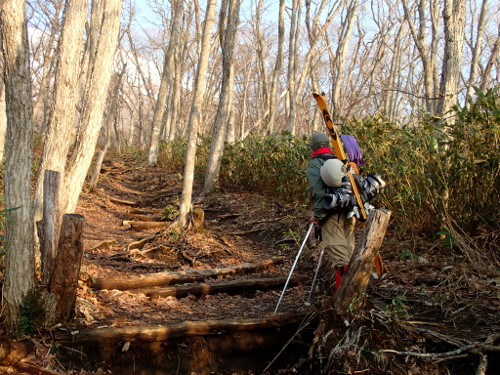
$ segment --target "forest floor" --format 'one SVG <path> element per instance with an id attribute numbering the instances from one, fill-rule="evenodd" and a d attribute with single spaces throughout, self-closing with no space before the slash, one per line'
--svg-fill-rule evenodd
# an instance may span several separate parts
<path id="1" fill-rule="evenodd" d="M 293 273 L 302 279 L 288 286 L 276 314 L 275 310 L 283 289 L 283 280 L 288 276 L 309 224 L 307 208 L 277 201 L 257 194 L 223 191 L 199 199 L 194 193 L 195 224 L 189 231 L 179 231 L 171 227 L 181 197 L 182 177 L 179 173 L 145 166 L 131 156 L 122 158 L 111 155 L 105 160 L 97 190 L 82 193 L 77 212 L 85 217 L 84 250 L 74 320 L 53 330 L 50 337 L 39 341 L 29 361 L 49 370 L 71 374 L 281 374 L 306 373 L 308 350 L 314 335 L 315 323 L 310 318 L 331 291 L 332 281 L 325 256 L 311 300 L 311 305 L 306 304 L 319 256 L 319 248 L 312 236 L 308 241 Z M 485 374 L 497 373 L 500 363 L 496 357 L 500 334 L 500 276 L 498 271 L 480 275 L 472 270 L 464 255 L 443 249 L 438 238 L 400 237 L 390 226 L 380 252 L 389 272 L 381 279 L 372 278 L 367 293 L 368 307 L 388 320 L 397 321 L 408 335 L 400 340 L 405 347 L 389 347 L 391 340 L 381 339 L 377 348 L 368 348 L 386 358 L 388 374 L 469 374 L 479 372 L 486 358 Z M 205 288 L 221 282 L 244 280 L 254 283 L 271 277 L 282 279 L 275 287 L 254 287 L 244 284 L 243 289 L 207 294 L 198 291 L 184 295 L 157 296 L 150 285 L 122 287 L 132 280 L 138 282 L 154 275 L 182 275 L 221 269 L 228 272 L 201 280 Z M 222 328 L 199 326 L 197 322 L 230 322 Z M 168 334 L 173 328 L 177 329 L 175 338 L 169 345 Z M 261 265 L 253 270 L 241 271 L 242 265 Z M 87 339 L 74 346 L 68 336 L 77 343 L 82 334 Z M 119 287 L 106 287 L 106 282 L 115 282 Z M 255 329 L 243 328 L 250 323 L 258 325 Z M 369 367 L 355 373 L 372 373 Z M 161 326 L 163 331 L 147 331 Z M 402 352 L 421 352 L 421 356 Z M 361 235 L 362 228 L 357 228 L 357 238 Z"/>

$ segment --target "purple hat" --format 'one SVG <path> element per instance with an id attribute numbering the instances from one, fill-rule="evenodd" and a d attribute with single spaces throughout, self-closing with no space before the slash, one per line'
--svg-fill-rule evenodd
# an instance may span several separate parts
<path id="1" fill-rule="evenodd" d="M 350 135 L 341 135 L 341 138 L 350 161 L 354 162 L 358 165 L 364 165 L 365 163 L 363 159 L 362 151 L 361 150 L 354 136 Z"/>

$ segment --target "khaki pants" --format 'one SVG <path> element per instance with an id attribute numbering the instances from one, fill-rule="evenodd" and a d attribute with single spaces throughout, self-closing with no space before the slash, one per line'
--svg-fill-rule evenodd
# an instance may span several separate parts
<path id="1" fill-rule="evenodd" d="M 321 226 L 322 246 L 329 255 L 333 264 L 334 269 L 347 265 L 349 263 L 354 250 L 354 228 L 356 220 L 354 217 L 348 219 L 346 214 L 334 214 L 325 221 Z"/>

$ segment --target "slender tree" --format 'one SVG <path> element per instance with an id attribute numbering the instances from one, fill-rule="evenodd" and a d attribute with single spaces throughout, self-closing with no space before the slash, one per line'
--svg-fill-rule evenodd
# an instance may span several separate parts
<path id="1" fill-rule="evenodd" d="M 217 114 L 215 122 L 213 136 L 205 175 L 204 188 L 205 193 L 210 192 L 215 186 L 219 172 L 227 129 L 230 118 L 234 87 L 234 55 L 238 25 L 239 21 L 240 0 L 224 0 L 220 14 L 219 25 L 219 30 L 223 59 L 223 69 L 222 84 Z"/>
<path id="2" fill-rule="evenodd" d="M 206 76 L 208 69 L 208 61 L 210 49 L 210 42 L 212 34 L 211 28 L 214 23 L 216 0 L 208 0 L 207 3 L 206 13 L 200 49 L 200 56 L 195 81 L 193 93 L 191 109 L 188 122 L 188 138 L 185 161 L 182 195 L 180 205 L 180 212 L 177 221 L 181 227 L 187 226 L 189 222 L 189 215 L 191 211 L 191 207 L 194 178 L 194 170 L 196 150 L 196 146 L 198 135 L 198 131 L 201 118 L 201 109 L 205 88 Z"/>
<path id="3" fill-rule="evenodd" d="M 171 37 L 168 48 L 165 53 L 163 71 L 159 90 L 154 112 L 153 121 L 153 125 L 149 150 L 148 161 L 148 166 L 155 166 L 157 162 L 159 142 L 165 110 L 165 107 L 168 101 L 169 89 L 172 83 L 174 61 L 180 39 L 180 21 L 184 11 L 183 0 L 174 0 L 172 3 L 172 20 L 170 32 Z"/>

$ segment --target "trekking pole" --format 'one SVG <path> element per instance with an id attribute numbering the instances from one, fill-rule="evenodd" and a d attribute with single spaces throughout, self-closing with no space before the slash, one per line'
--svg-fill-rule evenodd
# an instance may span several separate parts
<path id="1" fill-rule="evenodd" d="M 301 246 L 298 252 L 288 277 L 286 281 L 285 285 L 278 302 L 274 311 L 275 315 L 277 311 L 285 292 L 288 284 L 301 253 L 304 246 L 307 240 L 314 225 L 315 224 L 311 222 L 311 223 L 305 236 Z"/>
<path id="2" fill-rule="evenodd" d="M 316 269 L 312 282 L 311 288 L 307 299 L 304 303 L 306 306 L 310 306 L 310 300 L 313 290 L 316 280 L 320 267 L 322 259 L 324 252 L 324 246 L 321 251 Z"/>

